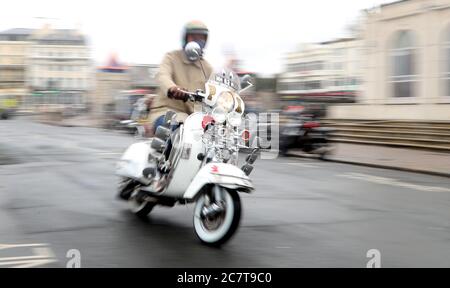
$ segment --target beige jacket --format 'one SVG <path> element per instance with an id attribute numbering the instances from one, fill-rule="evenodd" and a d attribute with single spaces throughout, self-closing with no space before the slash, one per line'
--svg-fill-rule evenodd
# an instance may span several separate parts
<path id="1" fill-rule="evenodd" d="M 187 59 L 183 50 L 176 50 L 166 54 L 160 66 L 159 72 L 157 76 L 157 81 L 159 85 L 158 95 L 152 103 L 149 118 L 149 122 L 152 123 L 160 116 L 165 114 L 169 110 L 182 114 L 190 114 L 194 112 L 194 103 L 190 102 L 184 102 L 180 100 L 170 99 L 167 95 L 168 89 L 174 86 L 178 86 L 187 90 L 187 91 L 194 92 L 198 89 L 204 90 L 206 81 L 199 62 L 192 62 Z M 212 72 L 212 67 L 207 61 L 202 59 L 202 64 L 208 79 Z"/>

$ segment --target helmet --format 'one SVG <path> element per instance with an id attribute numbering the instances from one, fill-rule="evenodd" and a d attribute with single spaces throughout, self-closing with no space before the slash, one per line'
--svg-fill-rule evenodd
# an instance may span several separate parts
<path id="1" fill-rule="evenodd" d="M 186 46 L 187 42 L 187 35 L 190 34 L 201 34 L 206 35 L 206 39 L 208 36 L 209 31 L 207 27 L 203 22 L 199 21 L 191 21 L 187 23 L 186 23 L 184 27 L 183 26 L 182 40 L 182 44 L 183 48 Z"/>

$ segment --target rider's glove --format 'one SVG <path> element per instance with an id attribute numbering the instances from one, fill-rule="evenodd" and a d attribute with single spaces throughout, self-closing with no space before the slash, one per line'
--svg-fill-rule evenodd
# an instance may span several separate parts
<path id="1" fill-rule="evenodd" d="M 168 97 L 173 99 L 180 100 L 184 101 L 185 103 L 188 99 L 188 95 L 182 90 L 185 90 L 177 86 L 172 86 L 168 91 Z"/>

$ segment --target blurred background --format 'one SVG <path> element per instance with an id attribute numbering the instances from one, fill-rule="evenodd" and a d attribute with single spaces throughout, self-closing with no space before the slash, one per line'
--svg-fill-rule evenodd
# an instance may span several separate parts
<path id="1" fill-rule="evenodd" d="M 3 119 L 15 113 L 44 113 L 43 120 L 49 118 L 62 120 L 75 115 L 82 115 L 95 126 L 109 126 L 111 117 L 129 118 L 129 107 L 120 104 L 127 97 L 134 103 L 141 96 L 155 94 L 157 89 L 155 78 L 159 64 L 165 52 L 180 48 L 181 26 L 190 19 L 198 19 L 207 23 L 211 32 L 206 57 L 216 67 L 231 66 L 241 74 L 252 74 L 258 83 L 252 97 L 248 96 L 248 107 L 253 110 L 279 110 L 289 106 L 306 105 L 322 110 L 319 115 L 326 117 L 329 124 L 337 128 L 334 140 L 369 142 L 384 141 L 396 145 L 404 144 L 449 149 L 448 143 L 433 141 L 431 135 L 420 134 L 420 140 L 414 141 L 413 128 L 426 125 L 432 131 L 446 125 L 434 122 L 450 121 L 450 60 L 448 10 L 448 1 L 356 1 L 345 3 L 325 1 L 304 4 L 282 1 L 275 6 L 269 1 L 263 1 L 258 4 L 231 2 L 220 10 L 225 15 L 237 15 L 236 21 L 227 21 L 206 1 L 149 4 L 138 1 L 111 4 L 47 1 L 37 3 L 26 1 L 9 1 L 7 10 L 0 12 L 3 20 L 0 26 L 0 93 Z M 386 126 L 412 126 L 396 139 L 385 138 L 366 129 L 377 123 Z M 442 136 L 435 140 L 450 140 Z"/>
<path id="2" fill-rule="evenodd" d="M 316 205 L 305 215 L 295 215 L 299 219 L 326 210 L 325 222 L 331 219 L 361 219 L 362 210 L 369 219 L 375 211 L 403 209 L 403 203 L 408 200 L 410 210 L 430 215 L 430 227 L 441 227 L 443 232 L 434 239 L 423 239 L 448 252 L 448 194 L 442 193 L 439 200 L 412 194 L 400 199 L 387 194 L 397 189 L 405 189 L 448 192 L 450 169 L 450 0 L 430 0 L 286 1 L 147 1 L 3 0 L 0 14 L 0 170 L 6 206 L 25 201 L 24 207 L 33 207 L 38 198 L 29 192 L 38 189 L 40 196 L 60 203 L 73 198 L 60 196 L 49 183 L 61 190 L 102 190 L 108 202 L 114 193 L 112 165 L 124 149 L 135 140 L 121 124 L 122 120 L 135 119 L 145 126 L 149 108 L 158 90 L 156 78 L 160 61 L 166 52 L 181 48 L 181 29 L 186 22 L 194 19 L 204 21 L 210 30 L 205 57 L 215 68 L 227 66 L 240 75 L 251 74 L 256 85 L 244 95 L 248 113 L 280 112 L 281 128 L 286 122 L 303 124 L 302 129 L 327 128 L 326 140 L 333 148 L 324 162 L 314 162 L 303 152 L 312 152 L 303 143 L 291 148 L 280 163 L 262 162 L 262 172 L 257 172 L 255 183 L 286 177 L 285 182 L 293 184 L 290 191 L 283 190 L 281 182 L 260 188 L 263 192 L 272 186 L 291 195 L 297 194 L 296 185 L 305 181 L 323 181 L 319 190 L 305 184 L 312 200 L 316 192 L 343 185 L 342 195 L 336 195 L 335 203 L 359 201 L 350 199 L 346 193 L 354 190 L 332 177 L 345 172 L 344 164 L 366 165 L 360 170 L 351 167 L 348 173 L 359 173 L 345 180 L 373 179 L 358 186 L 358 191 L 383 191 L 383 197 L 363 194 L 358 212 L 354 215 L 343 208 Z M 33 218 L 34 212 L 29 214 L 14 210 L 20 222 L 46 226 L 47 219 L 56 219 L 54 225 L 62 229 L 71 223 L 57 216 L 69 211 L 96 209 L 111 218 L 109 207 L 95 206 L 97 199 L 84 208 L 88 196 L 82 196 L 65 208 L 40 221 Z M 37 167 L 77 163 L 70 171 L 81 179 L 86 171 L 99 174 L 97 179 L 73 180 L 71 185 L 61 179 L 71 178 L 57 168 L 48 174 L 33 175 L 30 166 L 19 167 L 13 165 L 38 163 Z M 337 262 L 341 254 L 331 251 L 323 256 L 331 262 L 309 258 L 316 266 L 359 264 L 352 256 Z M 381 223 L 371 240 L 414 223 L 415 219 L 402 218 L 401 223 Z M 238 256 L 241 262 L 225 257 L 215 264 L 232 265 L 239 263 L 268 266 L 273 256 L 257 260 Z M 428 233 L 414 226 L 411 234 L 398 232 L 387 247 L 394 248 L 418 233 L 423 236 Z M 422 263 L 448 266 L 450 257 L 435 250 Z M 30 173 L 23 190 L 15 186 L 23 173 Z M 44 236 L 40 241 L 60 243 L 59 249 L 65 248 L 62 240 Z M 285 261 L 275 266 L 299 264 L 281 251 Z M 95 161 L 107 161 L 109 168 L 85 166 Z M 420 241 L 405 248 L 405 255 L 420 248 Z M 291 246 L 296 236 L 281 233 L 283 239 Z M 393 266 L 412 262 L 400 257 L 390 262 Z M 277 165 L 284 167 L 283 177 L 270 170 Z M 8 202 L 7 191 L 17 191 L 16 197 Z M 386 168 L 385 172 L 374 172 L 367 167 Z M 91 225 L 90 221 L 74 217 L 84 225 Z M 259 214 L 253 223 L 260 223 L 264 217 Z M 177 241 L 169 240 L 173 247 L 181 247 Z M 160 259 L 165 266 L 177 263 Z M 193 264 L 203 265 L 206 256 Z M 284 222 L 276 217 L 271 224 Z M 382 178 L 369 178 L 372 172 Z M 319 171 L 310 175 L 303 170 Z M 143 259 L 138 265 L 148 265 Z M 103 266 L 93 260 L 93 266 Z"/>

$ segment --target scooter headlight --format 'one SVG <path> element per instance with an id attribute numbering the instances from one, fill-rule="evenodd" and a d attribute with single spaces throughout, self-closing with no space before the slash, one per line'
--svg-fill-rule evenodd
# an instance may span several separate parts
<path id="1" fill-rule="evenodd" d="M 242 122 L 242 116 L 241 114 L 234 111 L 227 115 L 227 120 L 229 124 L 235 127 L 236 127 L 240 126 Z"/>
<path id="2" fill-rule="evenodd" d="M 212 112 L 212 115 L 214 119 L 216 122 L 221 124 L 224 123 L 227 118 L 227 111 L 225 111 L 222 107 L 218 106 L 219 107 L 214 108 Z"/>
<path id="3" fill-rule="evenodd" d="M 232 93 L 228 91 L 225 91 L 220 94 L 217 100 L 216 105 L 217 108 L 221 108 L 223 110 L 227 113 L 231 111 L 234 107 L 235 105 L 235 101 L 234 97 Z"/>

